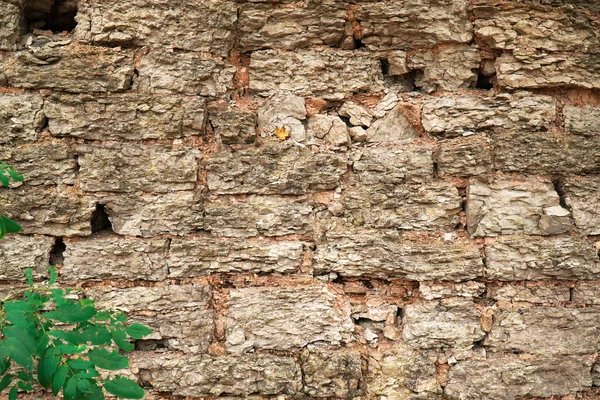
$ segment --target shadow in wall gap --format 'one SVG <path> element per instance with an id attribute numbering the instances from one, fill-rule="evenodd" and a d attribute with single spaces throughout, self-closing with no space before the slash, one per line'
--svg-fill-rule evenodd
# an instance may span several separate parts
<path id="1" fill-rule="evenodd" d="M 37 29 L 42 30 L 49 30 L 55 33 L 66 32 L 70 32 L 76 27 L 77 23 L 75 19 L 78 9 L 78 0 L 24 0 L 24 10 L 25 16 L 28 26 L 28 31 L 32 32 Z"/>
<path id="2" fill-rule="evenodd" d="M 103 231 L 113 231 L 112 225 L 108 215 L 103 204 L 96 204 L 96 208 L 92 214 L 91 221 L 91 227 L 92 233 Z"/>
<path id="3" fill-rule="evenodd" d="M 66 246 L 62 237 L 57 237 L 53 246 L 51 250 L 49 260 L 49 264 L 53 266 L 63 265 L 64 261 L 64 253 L 66 249 Z"/>

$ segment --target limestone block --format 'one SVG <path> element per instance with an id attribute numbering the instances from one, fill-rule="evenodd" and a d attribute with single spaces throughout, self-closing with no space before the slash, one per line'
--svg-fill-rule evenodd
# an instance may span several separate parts
<path id="1" fill-rule="evenodd" d="M 474 17 L 475 34 L 478 39 L 493 49 L 502 50 L 522 50 L 526 49 L 564 52 L 568 51 L 598 52 L 600 48 L 596 27 L 592 17 L 574 7 L 540 7 L 532 2 L 526 3 L 516 3 L 503 0 L 478 0 L 471 6 Z"/>
<path id="2" fill-rule="evenodd" d="M 290 132 L 290 139 L 300 142 L 306 140 L 305 128 L 301 120 L 306 119 L 306 108 L 304 98 L 288 92 L 276 93 L 267 100 L 258 110 L 258 125 L 260 130 L 274 136 L 277 128 L 283 128 Z"/>
<path id="3" fill-rule="evenodd" d="M 590 372 L 592 364 L 589 360 L 580 356 L 544 357 L 539 357 L 531 359 L 522 359 L 515 355 L 500 356 L 488 356 L 486 360 L 468 360 L 462 361 L 450 368 L 448 384 L 445 389 L 445 393 L 452 399 L 465 400 L 483 400 L 487 399 L 504 400 L 512 400 L 523 397 L 546 397 L 572 394 L 589 389 L 593 383 Z"/>
<path id="4" fill-rule="evenodd" d="M 206 109 L 204 101 L 195 96 L 168 96 L 110 95 L 101 96 L 95 95 L 68 95 L 54 94 L 45 99 L 44 112 L 49 120 L 49 130 L 55 136 L 64 136 L 80 138 L 88 140 L 117 140 L 121 139 L 132 140 L 175 138 L 203 135 L 206 121 Z"/>
<path id="5" fill-rule="evenodd" d="M 491 142 L 484 136 L 478 135 L 473 137 L 463 138 L 459 138 L 441 141 L 439 151 L 437 154 L 437 170 L 439 178 L 473 176 L 491 173 L 493 169 L 492 156 L 492 149 Z"/>
<path id="6" fill-rule="evenodd" d="M 367 227 L 382 228 L 440 230 L 448 231 L 453 230 L 458 223 L 462 200 L 455 186 L 443 182 L 423 186 L 415 185 L 389 185 L 355 186 L 345 190 L 345 217 L 354 225 L 363 225 Z"/>
<path id="7" fill-rule="evenodd" d="M 503 53 L 496 61 L 497 81 L 500 86 L 507 89 L 528 89 L 562 87 L 593 89 L 600 89 L 600 58 L 596 53 L 586 54 L 577 53 L 573 54 L 564 53 L 540 54 L 534 51 L 525 53 Z"/>
<path id="8" fill-rule="evenodd" d="M 340 100 L 357 93 L 380 93 L 384 91 L 380 63 L 377 57 L 363 53 L 336 49 L 323 49 L 319 50 L 305 50 L 289 51 L 273 50 L 257 51 L 252 53 L 250 67 L 250 91 L 263 95 L 277 91 L 286 90 L 293 92 L 301 96 L 311 96 L 320 97 L 327 100 Z"/>
<path id="9" fill-rule="evenodd" d="M 338 111 L 339 115 L 343 116 L 348 118 L 351 125 L 358 126 L 369 127 L 373 119 L 372 113 L 367 109 L 360 105 L 350 101 L 343 104 Z"/>
<path id="10" fill-rule="evenodd" d="M 240 37 L 239 41 L 242 52 L 246 52 L 270 48 L 279 48 L 289 50 L 322 45 L 337 47 L 342 40 L 344 32 L 346 9 L 345 5 L 336 0 L 315 1 L 301 4 L 275 4 L 271 2 L 247 2 L 242 4 L 240 8 L 239 27 Z"/>
<path id="11" fill-rule="evenodd" d="M 578 107 L 570 105 L 566 105 L 563 109 L 563 113 L 565 118 L 565 128 L 566 132 L 571 134 L 596 137 L 600 136 L 600 107 L 586 105 L 582 107 Z"/>
<path id="12" fill-rule="evenodd" d="M 335 296 L 322 286 L 310 286 L 308 287 L 251 287 L 231 290 L 228 302 L 229 306 L 226 322 L 226 347 L 229 353 L 239 354 L 249 350 L 289 350 L 319 343 L 324 344 L 337 345 L 351 341 L 354 325 L 348 316 L 343 314 L 334 307 Z"/>
<path id="13" fill-rule="evenodd" d="M 162 340 L 168 349 L 194 353 L 206 352 L 213 337 L 214 327 L 214 310 L 207 309 L 211 299 L 210 285 L 169 285 L 153 287 L 135 287 L 123 289 L 112 289 L 98 288 L 86 291 L 87 296 L 94 299 L 98 309 L 107 309 L 123 311 L 128 313 L 133 312 L 129 317 L 129 321 L 141 323 L 151 328 L 154 332 L 143 340 Z"/>
<path id="14" fill-rule="evenodd" d="M 319 114 L 315 114 L 310 117 L 307 122 L 309 137 L 312 136 L 325 140 L 334 146 L 344 146 L 350 144 L 350 133 L 347 126 L 339 116 Z"/>
<path id="15" fill-rule="evenodd" d="M 356 150 L 350 156 L 353 161 L 353 171 L 358 175 L 360 182 L 364 185 L 375 185 L 380 183 L 387 184 L 397 184 L 431 182 L 433 179 L 433 154 L 431 146 L 414 146 L 405 148 L 395 147 L 373 147 Z"/>
<path id="16" fill-rule="evenodd" d="M 420 400 L 437 400 L 441 398 L 442 390 L 436 379 L 436 368 L 426 355 L 402 342 L 398 342 L 389 350 L 371 352 L 368 361 L 367 390 L 368 398 L 376 399 L 401 400 L 407 399 Z"/>
<path id="17" fill-rule="evenodd" d="M 575 285 L 572 291 L 572 296 L 571 300 L 575 303 L 590 305 L 596 305 L 600 304 L 600 285 L 596 282 L 580 282 Z"/>
<path id="18" fill-rule="evenodd" d="M 173 193 L 155 194 L 141 194 L 111 195 L 99 197 L 98 202 L 104 205 L 113 229 L 117 234 L 147 237 L 168 234 L 180 236 L 189 234 L 202 229 L 204 223 L 203 210 L 203 203 L 196 192 L 186 191 L 178 191 Z"/>
<path id="19" fill-rule="evenodd" d="M 585 239 L 572 236 L 555 237 L 550 238 L 527 236 L 518 236 L 514 237 L 503 237 L 485 247 L 486 263 L 486 275 L 489 279 L 506 281 L 515 280 L 546 280 L 550 279 L 567 280 L 591 280 L 600 279 L 600 260 L 593 244 Z"/>
<path id="20" fill-rule="evenodd" d="M 244 237 L 261 235 L 266 236 L 282 236 L 296 234 L 300 235 L 312 233 L 314 221 L 313 212 L 314 206 L 304 198 L 296 198 L 252 195 L 242 200 L 231 197 L 211 197 L 205 203 L 205 229 L 209 231 L 214 235 L 234 237 Z"/>
<path id="21" fill-rule="evenodd" d="M 431 282 L 419 282 L 419 291 L 422 297 L 427 300 L 431 300 L 452 297 L 459 297 L 472 298 L 481 296 L 486 290 L 486 285 L 481 282 L 470 281 L 470 282 L 451 283 L 443 282 L 445 283 Z"/>
<path id="22" fill-rule="evenodd" d="M 237 18 L 237 7 L 234 1 L 209 0 L 200 2 L 192 0 L 186 0 L 173 3 L 166 0 L 144 0 L 133 3 L 124 3 L 118 0 L 90 0 L 79 4 L 75 37 L 81 41 L 103 45 L 117 45 L 163 47 L 210 53 L 225 57 L 233 46 L 235 25 Z"/>
<path id="23" fill-rule="evenodd" d="M 597 206 L 600 202 L 600 179 L 593 177 L 583 177 L 579 178 L 567 178 L 561 185 L 565 198 L 566 203 L 570 208 L 572 212 L 575 224 L 582 234 L 589 235 L 600 235 L 600 211 Z"/>
<path id="24" fill-rule="evenodd" d="M 169 392 L 177 396 L 222 395 L 246 396 L 250 394 L 267 396 L 282 393 L 293 395 L 301 394 L 302 386 L 302 375 L 299 365 L 290 357 L 285 357 L 268 354 L 250 354 L 233 357 L 214 357 L 194 355 L 183 355 L 171 352 L 163 353 L 158 357 L 154 352 L 138 352 L 135 356 L 134 366 L 140 369 L 140 374 L 143 382 L 147 380 L 157 392 Z"/>
<path id="25" fill-rule="evenodd" d="M 572 309 L 560 307 L 538 307 L 515 310 L 501 310 L 494 313 L 493 325 L 491 330 L 482 344 L 492 352 L 521 352 L 542 355 L 576 355 L 591 354 L 597 352 L 598 332 L 598 324 L 600 317 L 598 311 L 586 309 Z"/>
<path id="26" fill-rule="evenodd" d="M 433 135 L 442 135 L 446 137 L 451 137 L 463 135 L 470 135 L 477 132 L 505 132 L 525 130 L 530 131 L 546 130 L 553 125 L 556 115 L 556 103 L 552 97 L 535 95 L 525 92 L 518 92 L 514 94 L 499 94 L 495 96 L 464 96 L 466 95 L 435 97 L 427 97 L 423 100 L 422 111 L 422 123 L 424 130 Z"/>
<path id="27" fill-rule="evenodd" d="M 519 132 L 499 135 L 493 137 L 495 147 L 494 158 L 496 169 L 509 172 L 536 174 L 558 174 L 556 175 L 594 173 L 600 172 L 600 154 L 595 150 L 600 141 L 595 137 L 569 136 L 553 133 L 540 133 Z"/>
<path id="28" fill-rule="evenodd" d="M 33 93 L 12 93 L 0 93 L 0 131 L 3 133 L 0 136 L 0 144 L 15 142 L 30 142 L 36 140 L 39 132 L 43 127 L 45 120 L 42 110 L 43 100 L 39 94 Z"/>
<path id="29" fill-rule="evenodd" d="M 129 89 L 134 75 L 134 56 L 131 51 L 114 48 L 95 47 L 78 44 L 64 45 L 49 45 L 27 49 L 6 57 L 0 65 L 10 86 L 29 89 L 54 89 L 73 93 L 123 91 Z"/>
<path id="30" fill-rule="evenodd" d="M 26 24 L 24 16 L 22 11 L 18 4 L 13 4 L 5 1 L 0 4 L 0 50 L 6 51 L 7 50 L 15 50 L 16 46 L 21 34 L 25 29 Z"/>
<path id="31" fill-rule="evenodd" d="M 418 134 L 415 128 L 408 119 L 402 110 L 402 104 L 399 104 L 390 111 L 382 118 L 375 120 L 366 131 L 367 138 L 366 139 L 367 142 L 392 142 L 396 143 L 409 142 L 417 138 Z"/>
<path id="32" fill-rule="evenodd" d="M 45 268 L 49 263 L 50 253 L 54 243 L 54 238 L 39 236 L 9 235 L 0 241 L 0 279 L 7 280 L 20 280 L 24 278 L 24 271 L 30 267 L 36 274 L 46 274 Z"/>
<path id="33" fill-rule="evenodd" d="M 74 154 L 68 145 L 62 142 L 40 142 L 31 145 L 0 148 L 0 160 L 11 165 L 22 174 L 27 185 L 35 186 L 40 185 L 53 185 L 58 184 L 75 185 L 77 178 L 77 161 Z"/>
<path id="34" fill-rule="evenodd" d="M 281 274 L 297 272 L 303 260 L 304 251 L 302 243 L 297 241 L 282 241 L 231 239 L 221 239 L 210 237 L 194 237 L 189 240 L 181 239 L 174 239 L 170 247 L 168 264 L 170 278 L 186 278 L 207 275 L 214 273 L 277 273 Z"/>
<path id="35" fill-rule="evenodd" d="M 391 49 L 414 49 L 434 47 L 442 43 L 453 42 L 468 43 L 472 38 L 472 27 L 467 17 L 467 2 L 450 0 L 436 1 L 418 1 L 412 0 L 400 3 L 390 0 L 385 1 L 376 1 L 360 2 L 356 18 L 360 21 L 362 30 L 362 41 L 369 48 L 386 50 Z"/>
<path id="36" fill-rule="evenodd" d="M 318 243 L 314 263 L 315 273 L 322 274 L 333 271 L 345 277 L 367 277 L 384 278 L 395 277 L 421 281 L 430 280 L 458 281 L 474 279 L 483 275 L 483 264 L 479 250 L 473 243 L 465 240 L 454 242 L 444 242 L 439 239 L 425 238 L 421 240 L 403 239 L 397 231 L 385 231 L 341 226 L 327 232 L 323 243 Z"/>
<path id="37" fill-rule="evenodd" d="M 303 376 L 304 376 L 304 393 L 314 398 L 330 397 L 345 398 L 352 398 L 359 393 L 359 384 L 362 377 L 361 362 L 361 357 L 359 353 L 354 351 L 310 351 L 306 350 L 301 356 Z"/>
<path id="38" fill-rule="evenodd" d="M 255 141 L 257 134 L 256 130 L 257 124 L 255 113 L 233 106 L 224 101 L 220 101 L 209 104 L 209 121 L 214 133 L 218 136 L 223 144 L 238 144 L 251 143 Z"/>
<path id="39" fill-rule="evenodd" d="M 516 302 L 543 303 L 554 303 L 570 301 L 570 291 L 568 286 L 544 286 L 533 284 L 510 283 L 500 286 L 488 285 L 486 295 L 486 297 L 497 301 Z"/>
<path id="40" fill-rule="evenodd" d="M 298 195 L 311 192 L 335 189 L 339 184 L 339 179 L 347 171 L 347 156 L 343 153 L 334 153 L 325 151 L 317 152 L 312 152 L 309 148 L 296 146 L 285 143 L 279 143 L 260 148 L 243 148 L 235 152 L 221 152 L 214 154 L 205 161 L 206 165 L 208 188 L 216 194 L 242 194 L 246 193 L 263 194 Z"/>
<path id="41" fill-rule="evenodd" d="M 6 216 L 15 220 L 20 224 L 26 234 L 39 234 L 55 236 L 87 236 L 91 234 L 91 217 L 95 207 L 94 201 L 90 197 L 79 194 L 67 187 L 49 188 L 30 186 L 25 185 L 15 189 L 0 189 L 0 203 Z"/>
<path id="42" fill-rule="evenodd" d="M 475 47 L 467 45 L 451 45 L 433 50 L 425 50 L 418 52 L 411 57 L 409 61 L 409 66 L 411 69 L 422 70 L 422 74 L 417 74 L 415 81 L 415 86 L 422 89 L 423 92 L 429 93 L 439 90 L 455 91 L 473 88 L 477 80 L 477 72 L 479 68 L 481 60 L 479 50 Z"/>
<path id="43" fill-rule="evenodd" d="M 197 177 L 198 165 L 197 159 L 201 156 L 200 151 L 190 148 L 176 148 L 171 146 L 155 144 L 150 145 L 117 143 L 101 145 L 82 145 L 78 146 L 80 170 L 80 185 L 83 190 L 91 192 L 107 191 L 112 192 L 132 192 L 139 191 L 168 192 L 178 190 L 194 189 Z"/>
<path id="44" fill-rule="evenodd" d="M 531 180 L 527 181 L 498 180 L 488 183 L 474 179 L 470 179 L 467 193 L 467 230 L 473 237 L 494 236 L 505 234 L 550 235 L 566 232 L 571 228 L 569 211 L 561 207 L 558 195 L 550 182 Z"/>
<path id="45" fill-rule="evenodd" d="M 92 279 L 96 280 L 107 279 L 144 280 L 160 281 L 166 279 L 168 272 L 166 258 L 168 243 L 166 239 L 144 239 L 130 238 L 107 234 L 97 234 L 89 238 L 75 238 L 65 240 L 66 249 L 64 253 L 64 264 L 61 270 L 61 277 L 65 280 L 73 280 Z"/>
<path id="46" fill-rule="evenodd" d="M 421 349 L 438 348 L 464 348 L 469 346 L 485 337 L 485 333 L 480 326 L 481 313 L 477 310 L 473 302 L 466 299 L 454 298 L 408 305 L 403 310 L 403 316 L 402 320 L 403 326 L 402 334 L 405 341 L 409 344 Z"/>
<path id="47" fill-rule="evenodd" d="M 191 52 L 170 52 L 155 50 L 144 56 L 139 67 L 139 77 L 137 89 L 141 94 L 182 94 L 215 97 L 224 95 L 233 88 L 233 80 L 236 70 L 234 66 Z"/>

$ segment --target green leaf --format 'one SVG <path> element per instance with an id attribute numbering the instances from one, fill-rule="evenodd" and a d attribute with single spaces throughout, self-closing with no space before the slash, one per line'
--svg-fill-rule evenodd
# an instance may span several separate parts
<path id="1" fill-rule="evenodd" d="M 67 361 L 67 364 L 73 369 L 81 370 L 85 370 L 89 368 L 94 366 L 95 365 L 91 362 L 87 360 L 81 359 L 72 359 Z"/>
<path id="2" fill-rule="evenodd" d="M 121 355 L 116 351 L 109 352 L 105 349 L 101 348 L 95 348 L 91 350 L 87 353 L 87 355 L 92 363 L 93 362 L 97 367 L 109 370 L 117 370 L 129 367 L 129 362 L 128 358 Z"/>
<path id="3" fill-rule="evenodd" d="M 8 169 L 7 171 L 10 177 L 15 181 L 19 182 L 23 182 L 24 178 L 23 175 L 22 175 L 11 168 L 12 169 Z"/>
<path id="4" fill-rule="evenodd" d="M 38 373 L 38 379 L 41 385 L 45 388 L 50 388 L 53 382 L 52 378 L 54 374 L 57 370 L 59 364 L 61 360 L 60 356 L 54 347 L 49 347 L 39 361 L 37 373 Z"/>
<path id="5" fill-rule="evenodd" d="M 18 342 L 20 342 L 20 346 L 24 347 L 27 352 L 32 355 L 37 353 L 37 348 L 38 344 L 36 340 L 30 335 L 28 331 L 18 326 L 11 326 L 5 327 L 2 333 L 5 337 L 9 339 L 13 339 Z"/>
<path id="6" fill-rule="evenodd" d="M 11 364 L 10 359 L 9 359 L 4 356 L 2 360 L 0 362 L 0 375 L 3 375 L 9 369 Z"/>
<path id="7" fill-rule="evenodd" d="M 129 326 L 125 328 L 126 333 L 131 337 L 134 339 L 140 339 L 153 333 L 153 331 L 149 328 L 141 324 L 137 323 L 134 323 Z"/>
<path id="8" fill-rule="evenodd" d="M 6 374 L 0 381 L 0 392 L 7 388 L 12 382 L 13 375 L 11 374 Z"/>
<path id="9" fill-rule="evenodd" d="M 87 346 L 85 345 L 81 345 L 77 346 L 70 344 L 62 344 L 57 347 L 59 347 L 62 354 L 71 355 L 79 354 L 87 350 Z"/>
<path id="10" fill-rule="evenodd" d="M 25 371 L 21 370 L 17 372 L 17 376 L 20 380 L 25 381 L 31 381 L 33 378 L 30 373 L 29 373 Z"/>
<path id="11" fill-rule="evenodd" d="M 33 389 L 33 385 L 29 382 L 18 381 L 18 386 L 21 390 L 28 391 L 32 391 Z"/>
<path id="12" fill-rule="evenodd" d="M 118 397 L 121 397 L 127 399 L 141 399 L 145 396 L 145 391 L 135 382 L 127 378 L 116 376 L 113 380 L 109 380 L 104 382 L 104 389 L 108 392 Z"/>
<path id="13" fill-rule="evenodd" d="M 25 346 L 21 345 L 20 341 L 12 337 L 5 340 L 4 343 L 5 348 L 8 349 L 11 359 L 31 372 L 33 369 L 33 363 L 32 354 L 26 350 Z"/>
<path id="14" fill-rule="evenodd" d="M 66 331 L 57 329 L 50 332 L 50 334 L 67 342 L 76 346 L 82 344 L 86 342 L 84 335 L 80 332 L 76 331 Z"/>
<path id="15" fill-rule="evenodd" d="M 49 272 L 49 278 L 48 285 L 52 285 L 56 283 L 58 275 L 58 274 L 55 267 L 50 266 L 48 266 L 46 267 Z"/>
<path id="16" fill-rule="evenodd" d="M 24 301 L 18 300 L 10 300 L 12 301 L 7 301 L 4 305 L 4 310 L 5 312 L 9 312 L 16 311 L 26 313 L 32 313 L 36 310 L 29 303 Z"/>
<path id="17" fill-rule="evenodd" d="M 105 327 L 101 325 L 92 325 L 85 329 L 82 333 L 82 335 L 86 342 L 89 342 L 93 345 L 109 345 L 111 342 L 111 335 L 109 330 Z"/>
<path id="18" fill-rule="evenodd" d="M 0 216 L 0 220 L 4 223 L 5 229 L 7 233 L 17 233 L 22 231 L 22 227 L 16 222 L 15 221 L 4 216 Z"/>
<path id="19" fill-rule="evenodd" d="M 84 307 L 78 302 L 68 302 L 64 304 L 57 305 L 56 310 L 44 313 L 43 317 L 65 323 L 78 323 L 87 321 L 95 315 L 96 311 L 94 307 Z"/>
<path id="20" fill-rule="evenodd" d="M 13 386 L 10 391 L 9 394 L 8 399 L 11 400 L 16 400 L 17 398 L 17 387 L 15 386 Z"/>
<path id="21" fill-rule="evenodd" d="M 135 347 L 127 338 L 126 333 L 122 330 L 118 329 L 111 332 L 111 335 L 116 345 L 122 350 L 128 352 L 133 351 Z"/>
<path id="22" fill-rule="evenodd" d="M 68 367 L 64 364 L 58 367 L 54 375 L 52 382 L 52 391 L 55 396 L 60 392 L 60 390 L 63 386 L 69 371 Z"/>
<path id="23" fill-rule="evenodd" d="M 1 182 L 2 186 L 7 187 L 9 186 L 9 178 L 5 175 L 4 174 L 2 170 L 0 170 L 0 184 Z"/>
<path id="24" fill-rule="evenodd" d="M 75 376 L 71 376 L 67 381 L 64 387 L 64 391 L 63 391 L 65 399 L 70 399 L 75 400 L 75 397 L 77 389 L 77 380 Z"/>
<path id="25" fill-rule="evenodd" d="M 33 287 L 34 284 L 33 279 L 33 271 L 31 268 L 27 268 L 25 271 L 25 272 L 27 283 L 30 287 Z"/>
<path id="26" fill-rule="evenodd" d="M 88 369 L 87 371 L 78 373 L 77 376 L 81 378 L 94 378 L 100 376 L 100 375 L 96 369 L 92 367 L 93 368 Z"/>
<path id="27" fill-rule="evenodd" d="M 111 317 L 113 313 L 110 311 L 101 311 L 96 314 L 95 319 L 97 321 L 105 321 L 111 318 Z"/>

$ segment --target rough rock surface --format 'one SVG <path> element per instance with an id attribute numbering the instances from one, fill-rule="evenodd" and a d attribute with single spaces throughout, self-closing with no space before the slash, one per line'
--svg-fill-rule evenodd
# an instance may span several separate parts
<path id="1" fill-rule="evenodd" d="M 560 205 L 559 197 L 551 183 L 540 181 L 524 181 L 496 180 L 490 184 L 474 179 L 469 182 L 467 198 L 467 227 L 470 234 L 477 237 L 508 234 L 549 235 L 565 232 L 571 229 L 570 213 Z"/>
<path id="2" fill-rule="evenodd" d="M 209 104 L 209 113 L 208 117 L 212 128 L 215 134 L 220 138 L 222 143 L 227 144 L 238 144 L 251 143 L 255 141 L 257 134 L 256 129 L 257 125 L 256 116 L 254 113 L 234 107 L 223 101 Z"/>
<path id="3" fill-rule="evenodd" d="M 0 144 L 4 144 L 14 142 L 30 142 L 36 140 L 38 136 L 38 132 L 42 130 L 45 120 L 42 110 L 43 100 L 39 94 L 29 93 L 0 93 L 0 129 L 3 133 L 0 136 Z"/>
<path id="4" fill-rule="evenodd" d="M 239 354 L 252 349 L 289 350 L 317 343 L 335 345 L 350 342 L 353 325 L 349 317 L 333 307 L 336 297 L 323 286 L 312 286 L 308 287 L 256 287 L 230 290 L 228 317 L 226 321 L 226 347 L 229 353 Z"/>
<path id="5" fill-rule="evenodd" d="M 484 174 L 488 174 L 492 172 L 492 147 L 490 141 L 480 135 L 467 138 L 460 138 L 445 140 L 440 143 L 440 148 L 437 154 L 437 170 L 439 178 L 454 177 L 475 176 Z"/>
<path id="6" fill-rule="evenodd" d="M 558 303 L 570 301 L 570 289 L 566 286 L 542 286 L 537 284 L 537 282 L 532 282 L 524 285 L 521 283 L 510 283 L 499 286 L 492 285 L 488 286 L 486 296 L 491 299 L 499 301 L 537 303 Z"/>
<path id="7" fill-rule="evenodd" d="M 600 213 L 596 205 L 600 198 L 600 181 L 597 177 L 582 178 L 571 178 L 566 180 L 563 184 L 563 189 L 567 206 L 571 208 L 575 224 L 584 234 L 591 235 L 600 235 Z"/>
<path id="8" fill-rule="evenodd" d="M 390 111 L 382 118 L 375 121 L 366 131 L 366 141 L 378 143 L 381 142 L 400 143 L 409 142 L 418 137 L 416 130 L 403 112 L 401 103 Z"/>
<path id="9" fill-rule="evenodd" d="M 301 356 L 301 362 L 304 379 L 304 393 L 312 397 L 342 397 L 340 398 L 352 397 L 359 394 L 359 384 L 362 377 L 362 366 L 361 357 L 358 352 L 348 351 L 305 351 Z"/>
<path id="10" fill-rule="evenodd" d="M 599 125 L 600 117 L 600 107 L 589 106 L 577 107 L 570 105 L 566 105 L 563 110 L 563 113 L 565 117 L 565 128 L 566 132 L 571 134 L 596 137 L 600 135 L 600 129 Z"/>
<path id="11" fill-rule="evenodd" d="M 12 4 L 9 2 L 2 2 L 0 5 L 0 50 L 13 50 L 16 48 L 16 44 L 25 26 L 25 20 L 18 4 Z"/>
<path id="12" fill-rule="evenodd" d="M 54 243 L 54 239 L 49 237 L 37 236 L 12 235 L 0 241 L 0 279 L 7 280 L 16 280 L 24 278 L 24 272 L 27 268 L 31 268 L 37 275 L 39 273 L 46 274 L 45 267 L 49 264 L 50 253 Z"/>
<path id="13" fill-rule="evenodd" d="M 358 176 L 361 183 L 365 185 L 374 185 L 379 183 L 390 184 L 417 183 L 428 182 L 433 180 L 433 156 L 432 147 L 424 147 L 392 148 L 367 148 L 355 151 L 350 157 L 353 161 L 353 170 Z"/>

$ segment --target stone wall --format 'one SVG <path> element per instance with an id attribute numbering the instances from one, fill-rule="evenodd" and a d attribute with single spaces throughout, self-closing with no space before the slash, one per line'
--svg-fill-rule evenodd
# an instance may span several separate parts
<path id="1" fill-rule="evenodd" d="M 3 0 L 0 4 L 0 157 L 25 174 L 26 183 L 0 191 L 0 203 L 7 214 L 21 223 L 25 232 L 0 242 L 0 290 L 10 291 L 30 266 L 41 276 L 47 263 L 59 267 L 61 284 L 83 286 L 101 307 L 115 307 L 155 329 L 151 338 L 137 342 L 131 372 L 155 399 L 418 399 L 503 400 L 556 397 L 599 398 L 600 363 L 596 363 L 600 341 L 600 0 L 238 0 Z"/>

